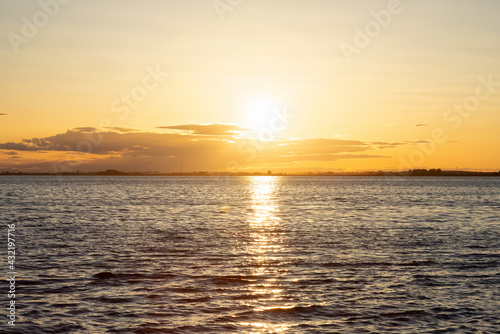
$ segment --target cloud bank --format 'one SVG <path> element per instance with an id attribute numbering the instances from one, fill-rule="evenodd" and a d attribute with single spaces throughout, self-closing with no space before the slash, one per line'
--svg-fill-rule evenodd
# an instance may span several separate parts
<path id="1" fill-rule="evenodd" d="M 272 140 L 263 140 L 249 136 L 248 129 L 232 124 L 214 124 L 202 125 L 188 124 L 190 125 L 163 126 L 158 129 L 175 131 L 167 133 L 124 128 L 108 128 L 101 130 L 91 127 L 81 127 L 48 137 L 24 139 L 20 142 L 12 142 L 0 143 L 0 150 L 6 155 L 19 156 L 15 153 L 31 154 L 36 153 L 57 153 L 65 159 L 51 160 L 8 159 L 2 165 L 11 168 L 53 171 L 51 166 L 56 163 L 75 170 L 94 171 L 112 168 L 127 171 L 152 171 L 167 172 L 178 171 L 181 164 L 188 170 L 227 170 L 228 166 L 235 163 L 242 168 L 264 166 L 269 164 L 292 165 L 301 162 L 324 162 L 348 159 L 387 158 L 380 154 L 367 154 L 369 150 L 378 150 L 403 145 L 402 143 L 366 142 L 355 140 L 333 139 L 297 139 L 279 138 Z"/>

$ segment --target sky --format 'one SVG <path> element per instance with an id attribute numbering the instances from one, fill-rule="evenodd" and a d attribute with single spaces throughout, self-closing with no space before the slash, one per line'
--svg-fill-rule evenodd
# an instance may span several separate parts
<path id="1" fill-rule="evenodd" d="M 381 1 L 287 0 L 119 0 L 18 0 L 0 2 L 0 171 L 14 170 L 40 172 L 119 170 L 173 172 L 182 171 L 353 171 L 431 168 L 500 171 L 500 19 L 500 2 L 493 0 L 400 0 Z"/>

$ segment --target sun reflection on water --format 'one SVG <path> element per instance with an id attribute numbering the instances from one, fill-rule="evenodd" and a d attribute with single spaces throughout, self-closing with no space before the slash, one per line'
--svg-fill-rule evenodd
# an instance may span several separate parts
<path id="1" fill-rule="evenodd" d="M 255 312 L 262 312 L 281 309 L 291 309 L 295 307 L 294 303 L 287 302 L 282 283 L 286 274 L 283 264 L 285 260 L 283 255 L 286 250 L 284 239 L 284 233 L 281 226 L 281 219 L 276 215 L 280 211 L 279 200 L 279 189 L 281 181 L 281 177 L 263 176 L 250 178 L 251 212 L 248 217 L 248 221 L 250 229 L 250 239 L 247 251 L 251 256 L 252 268 L 252 275 L 263 278 L 248 286 L 252 294 L 256 296 L 256 299 L 249 301 L 247 305 L 253 308 Z M 290 328 L 290 324 L 261 322 L 242 322 L 240 326 L 249 327 L 253 333 L 284 333 Z"/>
<path id="2" fill-rule="evenodd" d="M 259 261 L 268 261 L 273 257 L 266 253 L 273 252 L 279 252 L 281 249 L 281 235 L 279 232 L 280 218 L 275 215 L 279 210 L 278 194 L 277 196 L 280 178 L 276 177 L 262 176 L 264 177 L 254 177 L 250 178 L 251 203 L 252 213 L 248 219 L 251 230 L 251 244 L 248 250 L 251 253 L 256 255 L 255 260 Z"/>

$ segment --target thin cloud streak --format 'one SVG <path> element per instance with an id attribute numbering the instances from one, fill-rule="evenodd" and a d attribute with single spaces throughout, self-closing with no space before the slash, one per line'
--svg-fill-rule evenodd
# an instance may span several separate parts
<path id="1" fill-rule="evenodd" d="M 174 130 L 187 131 L 192 134 L 205 135 L 234 135 L 243 132 L 247 132 L 252 130 L 237 125 L 229 124 L 213 123 L 211 124 L 198 125 L 194 124 L 185 125 L 169 126 L 165 126 L 157 127 L 157 129 L 163 129 Z"/>

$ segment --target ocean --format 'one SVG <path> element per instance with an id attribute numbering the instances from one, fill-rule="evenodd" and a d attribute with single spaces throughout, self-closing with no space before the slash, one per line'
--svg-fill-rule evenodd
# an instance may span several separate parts
<path id="1" fill-rule="evenodd" d="M 252 177 L 2 176 L 0 180 L 0 215 L 4 238 L 2 245 L 4 282 L 8 279 L 7 248 L 8 225 L 15 224 L 15 298 L 7 299 L 8 283 L 4 284 L 1 333 L 365 333 L 500 333 L 500 178 L 486 177 Z M 15 326 L 9 325 L 9 300 L 15 300 Z"/>

